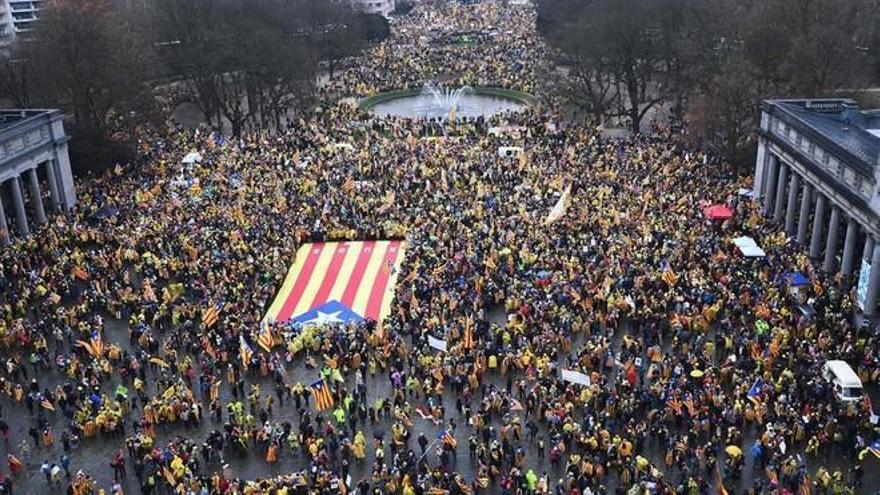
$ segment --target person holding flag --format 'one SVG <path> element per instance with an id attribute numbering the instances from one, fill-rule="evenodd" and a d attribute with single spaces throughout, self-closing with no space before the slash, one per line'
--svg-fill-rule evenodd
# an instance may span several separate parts
<path id="1" fill-rule="evenodd" d="M 311 384 L 309 387 L 315 400 L 315 406 L 318 411 L 324 411 L 332 409 L 335 403 L 334 398 L 328 383 L 325 379 L 319 379 Z"/>
<path id="2" fill-rule="evenodd" d="M 243 335 L 239 335 L 239 350 L 241 361 L 245 369 L 249 368 L 249 367 L 254 355 L 253 351 L 249 344 L 245 340 Z"/>
<path id="3" fill-rule="evenodd" d="M 758 377 L 752 385 L 749 390 L 747 394 L 748 399 L 752 401 L 756 406 L 760 406 L 762 403 L 762 390 L 764 386 L 764 382 L 762 378 Z"/>
<path id="4" fill-rule="evenodd" d="M 439 432 L 437 438 L 442 441 L 442 443 L 448 446 L 453 449 L 457 449 L 458 443 L 456 439 L 452 433 L 450 429 L 444 429 Z"/>
<path id="5" fill-rule="evenodd" d="M 262 321 L 260 324 L 260 328 L 258 337 L 257 342 L 264 351 L 270 353 L 275 343 L 275 340 L 273 336 L 271 323 L 268 321 Z"/>

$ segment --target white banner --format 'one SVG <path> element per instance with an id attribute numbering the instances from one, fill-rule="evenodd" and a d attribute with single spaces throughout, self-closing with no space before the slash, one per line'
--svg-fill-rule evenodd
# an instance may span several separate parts
<path id="1" fill-rule="evenodd" d="M 568 185 L 553 208 L 545 219 L 545 225 L 552 224 L 564 216 L 569 205 L 569 200 L 571 188 L 571 185 Z"/>
<path id="2" fill-rule="evenodd" d="M 857 303 L 861 311 L 865 311 L 865 304 L 871 269 L 871 263 L 863 259 L 862 260 L 857 287 Z"/>
<path id="3" fill-rule="evenodd" d="M 444 340 L 438 339 L 434 337 L 429 335 L 428 338 L 428 342 L 431 347 L 443 352 L 447 352 L 447 342 Z"/>
<path id="4" fill-rule="evenodd" d="M 561 376 L 562 380 L 586 386 L 590 386 L 591 382 L 589 376 L 583 373 L 571 370 L 567 370 L 563 369 L 561 372 Z"/>

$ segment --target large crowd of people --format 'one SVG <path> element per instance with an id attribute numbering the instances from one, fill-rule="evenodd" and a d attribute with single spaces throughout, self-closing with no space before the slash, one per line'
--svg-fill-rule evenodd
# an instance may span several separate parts
<path id="1" fill-rule="evenodd" d="M 78 206 L 0 253 L 0 329 L 3 362 L 0 431 L 7 456 L 0 493 L 35 493 L 62 485 L 70 493 L 290 494 L 645 493 L 866 493 L 880 488 L 863 471 L 878 466 L 868 447 L 877 436 L 869 401 L 842 406 L 819 371 L 827 359 L 846 360 L 869 387 L 880 378 L 877 338 L 853 327 L 851 281 L 828 278 L 739 191 L 749 181 L 729 174 L 725 165 L 667 132 L 607 140 L 592 126 L 560 122 L 552 102 L 514 114 L 463 122 L 377 118 L 347 105 L 330 102 L 276 132 L 231 138 L 218 131 L 169 128 L 143 132 L 138 161 L 77 183 Z M 500 0 L 425 3 L 392 22 L 393 35 L 347 65 L 322 91 L 360 96 L 436 81 L 510 88 L 539 94 L 547 55 L 535 31 L 534 7 Z M 405 238 L 407 249 L 386 321 L 301 328 L 275 321 L 271 353 L 258 346 L 260 323 L 300 245 L 307 241 Z M 814 314 L 798 314 L 781 275 L 805 273 Z M 768 252 L 764 258 L 743 258 L 730 240 L 746 234 Z M 323 377 L 333 404 L 320 411 L 308 384 Z M 705 205 L 728 205 L 733 218 L 712 222 L 702 216 Z M 236 475 L 236 462 L 264 463 L 264 475 L 250 479 Z M 510 144 L 523 148 L 520 155 L 500 158 L 496 149 Z M 108 444 L 111 457 L 89 464 L 87 457 Z M 447 353 L 429 346 L 428 336 L 448 342 Z M 563 378 L 563 369 L 589 377 L 577 383 Z M 110 331 L 111 322 L 122 323 L 129 334 Z M 274 469 L 289 458 L 296 470 Z M 560 215 L 549 215 L 560 202 L 568 205 Z"/>

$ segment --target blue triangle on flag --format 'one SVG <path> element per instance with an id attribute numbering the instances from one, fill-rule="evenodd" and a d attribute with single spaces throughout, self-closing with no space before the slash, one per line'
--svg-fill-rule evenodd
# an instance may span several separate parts
<path id="1" fill-rule="evenodd" d="M 359 323 L 365 320 L 364 318 L 337 300 L 331 300 L 300 315 L 295 317 L 291 320 L 293 323 L 306 324 L 347 324 L 351 322 Z"/>
<path id="2" fill-rule="evenodd" d="M 747 396 L 751 398 L 755 398 L 759 396 L 764 385 L 763 379 L 759 377 L 753 384 L 748 392 Z"/>

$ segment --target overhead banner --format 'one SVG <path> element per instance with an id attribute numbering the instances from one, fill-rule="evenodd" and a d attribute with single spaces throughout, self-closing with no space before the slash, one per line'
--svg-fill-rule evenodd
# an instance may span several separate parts
<path id="1" fill-rule="evenodd" d="M 862 258 L 862 260 L 857 288 L 857 303 L 861 311 L 865 311 L 865 306 L 867 291 L 869 283 L 871 268 L 871 263 Z"/>
<path id="2" fill-rule="evenodd" d="M 562 380 L 586 386 L 590 386 L 591 382 L 589 376 L 583 373 L 571 370 L 567 370 L 563 369 L 561 372 L 561 376 Z"/>
<path id="3" fill-rule="evenodd" d="M 428 340 L 429 345 L 433 348 L 439 350 L 443 352 L 447 352 L 447 342 L 444 340 L 438 339 L 434 337 L 429 335 Z"/>

